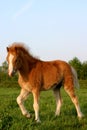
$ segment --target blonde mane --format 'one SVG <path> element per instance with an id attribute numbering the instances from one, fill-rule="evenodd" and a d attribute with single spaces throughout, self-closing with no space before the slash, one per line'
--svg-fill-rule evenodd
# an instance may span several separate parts
<path id="1" fill-rule="evenodd" d="M 16 48 L 19 53 L 21 51 L 24 57 L 28 57 L 29 60 L 30 58 L 31 62 L 33 62 L 39 60 L 40 60 L 40 59 L 36 57 L 31 54 L 30 49 L 28 46 L 23 43 L 18 42 L 20 43 L 17 42 L 14 42 L 13 44 L 9 46 L 11 52 L 16 50 L 14 49 Z"/>

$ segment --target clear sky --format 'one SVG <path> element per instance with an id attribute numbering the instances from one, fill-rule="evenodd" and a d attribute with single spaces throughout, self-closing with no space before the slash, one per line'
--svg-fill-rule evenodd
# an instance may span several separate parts
<path id="1" fill-rule="evenodd" d="M 45 60 L 50 60 L 59 59 L 68 61 L 75 57 L 75 56 L 79 58 L 79 60 L 83 61 L 87 61 L 87 0 L 13 0 L 0 0 L 0 66 L 4 60 L 5 61 L 6 56 L 7 52 L 6 51 L 6 47 L 10 44 L 14 42 L 23 42 L 27 44 L 30 48 L 33 55 L 38 56 L 40 59 Z"/>

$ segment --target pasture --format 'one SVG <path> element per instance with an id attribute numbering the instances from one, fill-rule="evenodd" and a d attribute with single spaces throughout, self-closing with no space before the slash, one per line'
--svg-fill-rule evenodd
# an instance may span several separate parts
<path id="1" fill-rule="evenodd" d="M 15 80 L 7 80 L 7 82 L 0 82 L 0 130 L 87 130 L 87 81 L 80 81 L 80 89 L 76 89 L 77 96 L 78 96 L 81 108 L 85 116 L 83 119 L 79 120 L 78 119 L 77 117 L 75 108 L 71 101 L 69 97 L 62 88 L 61 91 L 62 92 L 63 104 L 61 110 L 61 114 L 59 117 L 55 117 L 55 113 L 56 105 L 53 93 L 51 92 L 53 91 L 42 92 L 40 96 L 40 111 L 41 123 L 36 123 L 34 120 L 33 100 L 33 99 L 32 95 L 29 96 L 27 101 L 25 101 L 25 105 L 26 107 L 32 115 L 33 116 L 29 119 L 28 119 L 22 115 L 20 110 L 16 102 L 16 99 L 20 92 L 20 88 Z"/>

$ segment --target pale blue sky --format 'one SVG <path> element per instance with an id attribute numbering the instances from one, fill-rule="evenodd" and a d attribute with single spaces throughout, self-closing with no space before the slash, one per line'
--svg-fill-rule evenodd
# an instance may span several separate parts
<path id="1" fill-rule="evenodd" d="M 76 56 L 77 57 L 82 61 L 87 61 L 87 0 L 13 0 L 15 1 L 9 0 L 0 0 L 0 66 L 3 61 L 5 61 L 6 54 L 6 47 L 10 44 L 14 42 L 23 42 L 27 44 L 30 48 L 32 53 L 37 56 L 41 58 L 39 59 L 46 60 L 50 60 L 59 59 L 68 61 L 72 59 L 72 58 Z"/>

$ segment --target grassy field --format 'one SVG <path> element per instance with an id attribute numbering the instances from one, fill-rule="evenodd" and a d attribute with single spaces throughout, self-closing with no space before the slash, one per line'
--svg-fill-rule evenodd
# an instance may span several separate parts
<path id="1" fill-rule="evenodd" d="M 43 121 L 39 124 L 34 121 L 34 116 L 33 103 L 33 99 L 32 94 L 25 103 L 26 108 L 27 108 L 32 115 L 32 119 L 28 119 L 23 116 L 22 115 L 20 110 L 16 102 L 16 99 L 18 95 L 20 92 L 20 88 L 14 87 L 15 85 L 15 83 L 11 84 L 11 85 L 7 83 L 3 84 L 0 85 L 0 130 L 87 130 L 87 87 L 86 89 L 87 85 L 86 82 L 81 81 L 80 84 L 81 84 L 81 88 L 78 90 L 76 90 L 79 100 L 82 111 L 83 112 L 85 116 L 83 119 L 79 120 L 78 120 L 74 106 L 71 101 L 70 99 L 63 89 L 61 91 L 63 100 L 63 104 L 61 110 L 61 114 L 59 117 L 55 117 L 55 108 L 56 110 L 55 100 L 52 91 L 42 92 L 40 97 L 40 113 L 41 121 Z M 8 86 L 12 86 L 12 88 L 10 87 Z M 7 88 L 6 86 L 7 84 Z"/>

